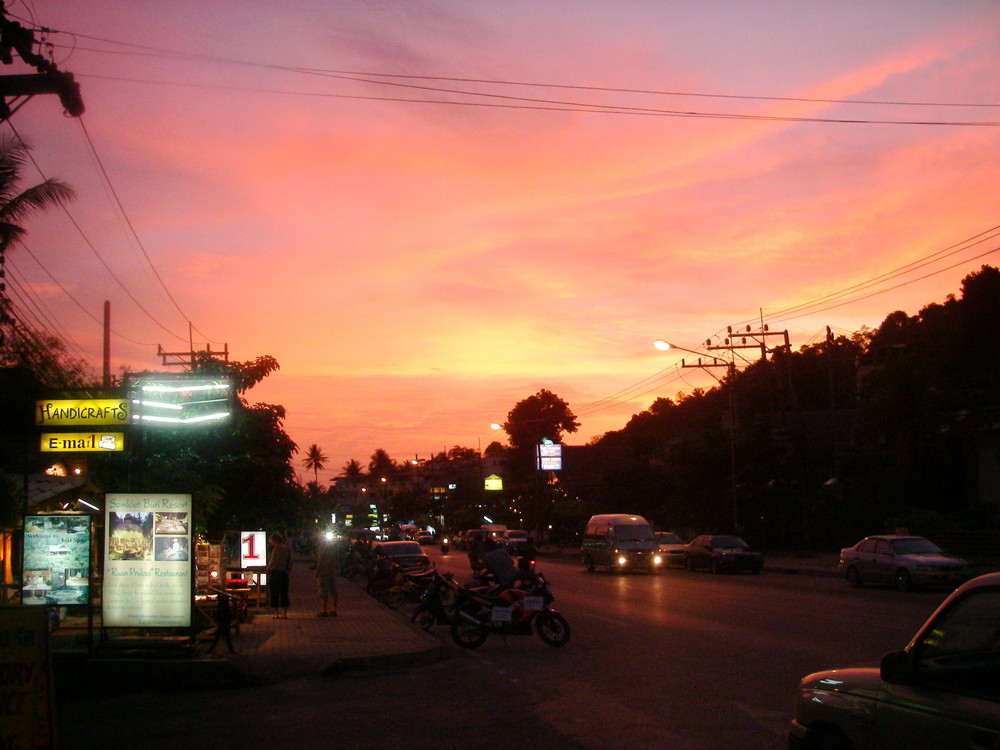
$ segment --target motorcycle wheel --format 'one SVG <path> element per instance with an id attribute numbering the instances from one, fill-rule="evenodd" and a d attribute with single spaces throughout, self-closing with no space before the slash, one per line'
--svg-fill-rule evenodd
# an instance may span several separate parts
<path id="1" fill-rule="evenodd" d="M 456 621 L 452 623 L 450 632 L 453 640 L 458 646 L 468 649 L 475 649 L 484 643 L 489 633 L 488 629 L 484 626 L 459 616 Z"/>
<path id="2" fill-rule="evenodd" d="M 552 610 L 545 610 L 536 615 L 535 622 L 536 632 L 543 642 L 551 646 L 557 647 L 565 645 L 570 637 L 570 628 L 568 623 L 562 615 Z"/>
<path id="3" fill-rule="evenodd" d="M 414 621 L 421 629 L 429 631 L 436 623 L 436 619 L 434 614 L 428 610 L 422 610 L 414 616 Z"/>
<path id="4" fill-rule="evenodd" d="M 388 589 L 385 595 L 385 604 L 392 609 L 397 609 L 405 602 L 406 596 L 404 592 L 398 588 Z"/>

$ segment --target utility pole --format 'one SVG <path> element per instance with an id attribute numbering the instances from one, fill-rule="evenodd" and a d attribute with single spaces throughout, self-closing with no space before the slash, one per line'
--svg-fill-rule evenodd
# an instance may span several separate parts
<path id="1" fill-rule="evenodd" d="M 8 18 L 3 2 L 0 0 L 0 63 L 12 65 L 15 52 L 26 63 L 36 69 L 38 73 L 0 76 L 0 122 L 6 121 L 35 94 L 58 94 L 66 113 L 75 118 L 83 115 L 84 107 L 79 87 L 71 73 L 59 71 L 54 63 L 34 51 L 36 41 L 33 31 Z M 11 98 L 25 97 L 17 103 L 6 101 Z"/>
<path id="2" fill-rule="evenodd" d="M 189 351 L 175 352 L 169 352 L 164 350 L 162 346 L 158 344 L 157 356 L 161 357 L 162 363 L 165 367 L 173 366 L 186 367 L 190 370 L 196 369 L 197 365 L 196 357 L 200 354 L 204 354 L 211 358 L 217 359 L 221 357 L 223 361 L 228 362 L 228 343 L 226 343 L 223 350 L 213 352 L 210 344 L 206 344 L 205 349 L 196 351 L 191 343 Z"/>

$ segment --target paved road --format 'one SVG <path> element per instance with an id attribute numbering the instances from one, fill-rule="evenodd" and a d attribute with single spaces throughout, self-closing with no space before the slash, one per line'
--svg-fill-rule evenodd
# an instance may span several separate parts
<path id="1" fill-rule="evenodd" d="M 794 684 L 812 669 L 876 659 L 884 652 L 901 646 L 946 592 L 903 594 L 890 590 L 852 590 L 840 580 L 768 573 L 758 576 L 727 576 L 671 571 L 658 576 L 587 574 L 578 563 L 542 559 L 541 566 L 553 582 L 557 606 L 573 625 L 572 639 L 564 649 L 549 648 L 536 637 L 490 638 L 478 651 L 464 652 L 446 642 L 447 660 L 404 669 L 299 678 L 244 689 L 134 693 L 109 696 L 85 694 L 61 704 L 59 720 L 66 748 L 234 748 L 262 744 L 301 748 L 326 747 L 404 749 L 511 747 L 609 750 L 618 748 L 665 747 L 688 750 L 783 749 Z M 468 575 L 464 554 L 453 554 L 439 563 Z"/>
<path id="2" fill-rule="evenodd" d="M 536 712 L 564 734 L 591 748 L 668 747 L 680 750 L 711 748 L 771 749 L 784 747 L 794 690 L 801 676 L 818 669 L 877 660 L 887 651 L 902 647 L 948 592 L 902 594 L 890 589 L 850 589 L 842 580 L 781 574 L 724 576 L 675 570 L 652 576 L 586 573 L 578 563 L 543 560 L 540 564 L 554 586 L 557 607 L 573 626 L 573 639 L 568 647 L 554 652 L 540 645 L 491 640 L 475 653 L 499 676 L 529 687 Z M 445 563 L 462 570 L 462 562 Z"/>

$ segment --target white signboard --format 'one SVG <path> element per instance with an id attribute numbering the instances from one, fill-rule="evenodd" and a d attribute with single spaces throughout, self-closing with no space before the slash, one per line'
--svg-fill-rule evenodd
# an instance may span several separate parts
<path id="1" fill-rule="evenodd" d="M 187 494 L 106 494 L 103 608 L 103 627 L 187 627 L 191 625 L 192 600 L 192 562 L 191 545 L 192 497 Z"/>
<path id="2" fill-rule="evenodd" d="M 537 447 L 537 469 L 544 471 L 557 471 L 562 469 L 561 461 L 562 459 L 561 444 L 539 444 Z"/>
<path id="3" fill-rule="evenodd" d="M 240 533 L 240 565 L 241 569 L 257 567 L 266 568 L 266 531 L 248 531 Z"/>

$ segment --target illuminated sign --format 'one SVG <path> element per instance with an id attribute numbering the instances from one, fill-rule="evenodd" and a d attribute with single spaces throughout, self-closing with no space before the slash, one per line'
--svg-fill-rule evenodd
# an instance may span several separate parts
<path id="1" fill-rule="evenodd" d="M 40 448 L 41 452 L 120 452 L 124 450 L 124 433 L 117 432 L 113 433 L 99 432 L 95 433 L 81 432 L 74 432 L 70 433 L 42 433 Z"/>
<path id="2" fill-rule="evenodd" d="M 174 427 L 203 426 L 228 422 L 233 413 L 234 389 L 230 377 L 225 375 L 204 375 L 196 372 L 173 374 L 143 374 L 130 377 L 127 386 L 127 393 L 131 408 L 132 423 L 141 426 L 157 426 Z"/>
<path id="3" fill-rule="evenodd" d="M 106 495 L 105 542 L 102 614 L 104 627 L 189 627 L 191 623 L 192 601 L 191 523 L 192 499 L 190 494 L 157 494 L 123 493 Z"/>
<path id="4" fill-rule="evenodd" d="M 249 531 L 240 533 L 240 568 L 262 567 L 266 567 L 266 532 L 262 531 Z"/>
<path id="5" fill-rule="evenodd" d="M 23 581 L 21 599 L 23 605 L 65 606 L 88 603 L 91 542 L 89 515 L 52 515 L 48 516 L 25 516 L 24 538 Z"/>
<path id="6" fill-rule="evenodd" d="M 537 469 L 544 471 L 557 471 L 562 469 L 561 462 L 562 457 L 561 450 L 561 444 L 545 443 L 537 445 Z"/>
<path id="7" fill-rule="evenodd" d="M 73 400 L 36 400 L 35 423 L 39 426 L 77 426 L 110 424 L 123 425 L 129 423 L 130 413 L 128 400 L 119 399 L 77 399 Z"/>
<path id="8" fill-rule="evenodd" d="M 494 474 L 484 478 L 484 489 L 490 491 L 496 491 L 503 490 L 503 479 L 499 476 Z"/>

